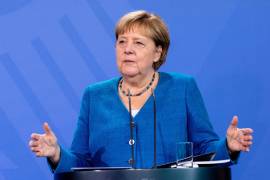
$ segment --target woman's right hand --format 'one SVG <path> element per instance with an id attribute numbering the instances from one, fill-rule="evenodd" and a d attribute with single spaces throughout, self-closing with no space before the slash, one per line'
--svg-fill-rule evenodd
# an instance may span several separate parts
<path id="1" fill-rule="evenodd" d="M 39 134 L 35 133 L 31 134 L 31 139 L 29 142 L 29 146 L 32 152 L 33 152 L 39 157 L 48 157 L 50 161 L 54 164 L 58 164 L 60 157 L 60 147 L 57 142 L 57 139 L 54 133 L 50 128 L 48 124 L 48 123 L 45 122 L 43 125 L 43 128 L 45 132 L 44 134 Z"/>

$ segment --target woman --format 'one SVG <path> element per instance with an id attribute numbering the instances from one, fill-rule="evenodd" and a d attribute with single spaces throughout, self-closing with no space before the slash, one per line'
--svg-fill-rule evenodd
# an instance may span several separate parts
<path id="1" fill-rule="evenodd" d="M 157 164 L 161 164 L 175 160 L 176 142 L 190 141 L 194 143 L 194 155 L 216 151 L 215 159 L 225 159 L 230 158 L 235 161 L 239 151 L 248 151 L 252 142 L 252 129 L 248 128 L 242 129 L 237 129 L 238 117 L 234 117 L 227 131 L 227 137 L 220 140 L 214 132 L 210 122 L 199 91 L 193 78 L 186 75 L 158 72 L 159 68 L 165 61 L 170 42 L 168 30 L 163 21 L 157 16 L 144 11 L 135 11 L 122 16 L 116 27 L 116 53 L 117 65 L 122 77 L 109 80 L 92 85 L 86 88 L 82 101 L 81 109 L 74 137 L 70 151 L 63 149 L 57 142 L 57 138 L 47 123 L 44 123 L 45 134 L 32 134 L 29 144 L 32 151 L 38 156 L 47 157 L 52 170 L 56 172 L 69 171 L 71 167 L 96 166 L 132 166 L 138 168 L 150 168 L 153 164 L 153 119 L 156 114 L 157 128 L 157 134 L 156 138 L 157 146 Z M 130 112 L 134 122 L 133 127 L 130 129 Z M 153 94 L 155 94 L 155 108 L 153 107 L 154 99 Z M 153 112 L 156 107 L 156 113 Z"/>

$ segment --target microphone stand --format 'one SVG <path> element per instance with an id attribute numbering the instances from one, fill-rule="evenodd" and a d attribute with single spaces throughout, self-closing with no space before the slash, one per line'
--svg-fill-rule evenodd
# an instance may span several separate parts
<path id="1" fill-rule="evenodd" d="M 153 167 L 154 169 L 157 168 L 157 164 L 156 160 L 157 162 L 156 157 L 157 159 L 156 150 L 157 152 L 156 148 L 157 144 L 156 146 L 156 135 L 157 137 L 156 132 L 156 128 L 157 130 L 156 125 L 157 127 L 156 123 L 157 125 L 156 116 L 156 100 L 154 90 L 151 88 L 153 98 L 153 102 L 154 118 L 154 158 Z"/>
<path id="2" fill-rule="evenodd" d="M 129 162 L 132 166 L 132 168 L 135 168 L 134 151 L 134 145 L 135 143 L 133 133 L 133 129 L 135 126 L 135 125 L 131 111 L 132 110 L 131 105 L 131 100 L 130 91 L 128 88 L 128 92 L 129 110 L 130 128 L 130 137 L 129 144 L 131 147 L 131 160 L 130 158 Z M 153 98 L 153 102 L 154 118 L 154 156 L 153 167 L 151 168 L 157 168 L 157 154 L 156 156 L 157 150 L 156 140 L 157 135 L 156 134 L 157 128 L 156 111 L 156 99 L 155 94 L 153 89 L 151 87 L 151 90 Z"/>
<path id="3" fill-rule="evenodd" d="M 130 137 L 129 144 L 131 147 L 131 159 L 129 160 L 129 164 L 133 165 L 132 166 L 132 168 L 135 168 L 134 152 L 134 145 L 135 143 L 133 133 L 133 128 L 135 125 L 131 111 L 132 110 L 131 105 L 131 94 L 129 88 L 128 90 L 128 95 L 129 107 L 129 111 L 130 127 Z"/>

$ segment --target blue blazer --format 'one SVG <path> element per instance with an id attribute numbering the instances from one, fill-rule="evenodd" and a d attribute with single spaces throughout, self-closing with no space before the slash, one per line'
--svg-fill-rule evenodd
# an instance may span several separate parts
<path id="1" fill-rule="evenodd" d="M 101 166 L 130 166 L 128 161 L 131 157 L 131 152 L 129 142 L 130 136 L 129 117 L 129 113 L 123 104 L 118 94 L 118 83 L 120 78 L 113 79 L 88 86 L 85 91 L 82 99 L 81 108 L 73 141 L 70 150 L 61 148 L 60 160 L 54 172 L 70 171 L 70 167 Z M 159 72 L 160 78 L 157 86 L 155 90 L 157 113 L 157 165 L 176 160 L 176 142 L 190 141 L 194 143 L 194 154 L 196 155 L 215 151 L 216 155 L 215 159 L 230 159 L 226 144 L 226 139 L 220 140 L 214 131 L 210 122 L 208 116 L 203 100 L 196 84 L 192 77 L 179 74 Z M 134 118 L 136 125 L 134 130 L 135 148 L 135 168 L 151 168 L 153 164 L 153 97 L 150 97 Z"/>

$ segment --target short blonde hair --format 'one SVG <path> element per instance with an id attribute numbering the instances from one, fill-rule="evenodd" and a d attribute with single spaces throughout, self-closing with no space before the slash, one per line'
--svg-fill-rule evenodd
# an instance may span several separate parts
<path id="1" fill-rule="evenodd" d="M 139 10 L 139 11 L 130 12 L 121 17 L 116 26 L 115 32 L 116 40 L 118 39 L 118 36 L 126 32 L 133 30 L 134 28 L 138 28 L 144 32 L 146 36 L 153 40 L 156 46 L 157 47 L 161 46 L 162 50 L 160 59 L 156 62 L 153 63 L 153 67 L 156 71 L 157 70 L 159 69 L 161 65 L 165 63 L 167 54 L 169 48 L 170 42 L 169 32 L 167 27 L 160 17 L 154 14 L 147 12 L 143 10 Z"/>

